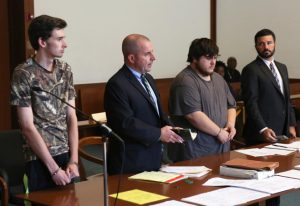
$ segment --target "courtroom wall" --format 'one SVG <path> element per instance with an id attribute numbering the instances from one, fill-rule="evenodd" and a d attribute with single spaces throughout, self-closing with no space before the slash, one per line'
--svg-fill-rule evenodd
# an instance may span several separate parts
<path id="1" fill-rule="evenodd" d="M 256 57 L 256 51 L 254 47 L 254 36 L 256 32 L 263 28 L 268 28 L 274 31 L 277 37 L 275 59 L 284 62 L 288 67 L 290 78 L 300 78 L 299 60 L 300 46 L 299 36 L 300 32 L 300 14 L 299 10 L 300 6 L 300 1 L 292 0 L 288 0 L 284 1 L 280 0 L 253 0 L 249 1 L 243 0 L 217 0 L 217 42 L 220 48 L 221 55 L 220 59 L 225 61 L 229 56 L 233 56 L 237 57 L 239 70 Z"/>
<path id="2" fill-rule="evenodd" d="M 156 59 L 151 74 L 156 78 L 164 78 L 173 77 L 188 64 L 186 62 L 189 45 L 194 38 L 203 37 L 210 37 L 210 0 L 191 0 L 187 1 L 179 0 L 128 0 L 124 1 L 112 0 L 108 1 L 102 0 L 90 0 L 86 1 L 78 0 L 54 0 L 48 1 L 34 0 L 35 15 L 46 14 L 56 16 L 63 18 L 69 23 L 66 32 L 68 47 L 63 58 L 73 67 L 75 84 L 105 82 L 122 66 L 123 62 L 121 50 L 121 44 L 124 37 L 131 33 L 141 33 L 149 37 L 153 42 Z"/>

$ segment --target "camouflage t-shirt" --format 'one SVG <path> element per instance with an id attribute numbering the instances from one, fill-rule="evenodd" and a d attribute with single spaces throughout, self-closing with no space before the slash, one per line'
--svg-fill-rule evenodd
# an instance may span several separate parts
<path id="1" fill-rule="evenodd" d="M 34 124 L 45 142 L 52 156 L 54 156 L 65 153 L 69 151 L 67 120 L 67 110 L 68 106 L 54 96 L 46 92 L 52 93 L 55 95 L 66 101 L 74 99 L 76 95 L 73 83 L 73 75 L 70 66 L 66 63 L 57 59 L 54 60 L 54 70 L 50 72 L 40 66 L 30 57 L 25 63 L 20 65 L 14 70 L 11 88 L 11 104 L 21 107 L 32 107 Z M 24 145 L 25 159 L 28 161 L 36 159 L 36 156 L 32 151 L 28 145 L 29 144 Z"/>

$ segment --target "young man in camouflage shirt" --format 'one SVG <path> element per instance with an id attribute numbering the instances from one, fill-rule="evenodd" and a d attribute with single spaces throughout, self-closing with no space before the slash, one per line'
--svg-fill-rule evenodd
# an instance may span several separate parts
<path id="1" fill-rule="evenodd" d="M 46 15 L 35 17 L 31 23 L 28 30 L 29 37 L 31 45 L 36 51 L 36 55 L 17 67 L 14 71 L 11 88 L 11 104 L 16 106 L 18 118 L 21 130 L 26 142 L 25 148 L 26 168 L 26 174 L 29 180 L 29 190 L 31 191 L 53 187 L 57 185 L 65 185 L 71 182 L 74 177 L 79 176 L 78 169 L 78 140 L 77 119 L 75 110 L 65 104 L 54 96 L 55 95 L 63 99 L 74 106 L 75 104 L 75 90 L 73 84 L 73 76 L 70 66 L 66 63 L 57 59 L 63 56 L 64 51 L 67 46 L 65 39 L 64 29 L 67 25 L 64 20 Z"/>

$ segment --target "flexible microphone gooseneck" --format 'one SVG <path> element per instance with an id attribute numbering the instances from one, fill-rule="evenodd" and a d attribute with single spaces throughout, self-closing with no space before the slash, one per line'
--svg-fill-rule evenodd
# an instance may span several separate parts
<path id="1" fill-rule="evenodd" d="M 94 119 L 92 116 L 88 115 L 79 109 L 69 103 L 64 99 L 49 91 L 43 89 L 39 87 L 31 87 L 32 91 L 37 91 L 44 92 L 53 96 L 76 111 L 81 115 L 89 120 L 93 121 L 97 127 L 98 126 L 101 130 L 102 134 L 103 135 L 107 137 L 113 137 L 117 139 L 121 142 L 123 149 L 123 156 L 118 183 L 117 190 L 117 194 L 115 198 L 114 205 L 116 205 L 120 188 L 121 179 L 122 179 L 124 165 L 125 155 L 125 144 L 123 139 L 114 132 L 107 125 L 100 122 Z M 104 152 L 103 150 L 104 156 L 104 168 L 103 166 L 104 172 L 104 188 L 105 206 L 108 206 L 108 195 L 107 171 L 106 152 L 107 154 L 106 144 L 106 140 L 104 143 Z"/>
<path id="2" fill-rule="evenodd" d="M 107 126 L 107 125 L 100 122 L 94 119 L 92 116 L 88 115 L 76 107 L 67 102 L 66 100 L 60 97 L 53 93 L 46 90 L 42 89 L 38 87 L 32 87 L 31 89 L 34 91 L 39 91 L 47 93 L 55 97 L 65 104 L 77 111 L 78 113 L 89 120 L 93 121 L 96 125 L 100 127 L 102 134 L 103 135 L 109 137 L 113 137 L 117 138 L 120 142 L 124 142 L 122 138 L 118 136 L 115 132 L 111 131 L 113 130 Z"/>

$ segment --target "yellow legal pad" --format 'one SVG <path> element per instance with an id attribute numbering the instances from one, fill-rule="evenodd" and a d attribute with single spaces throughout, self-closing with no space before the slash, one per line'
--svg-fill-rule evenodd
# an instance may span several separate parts
<path id="1" fill-rule="evenodd" d="M 157 201 L 166 199 L 169 197 L 164 196 L 149 192 L 144 191 L 137 189 L 133 189 L 135 190 L 131 190 L 124 192 L 119 193 L 118 198 L 119 199 L 123 200 L 137 204 L 141 205 Z M 116 194 L 112 194 L 111 197 L 116 197 Z"/>

